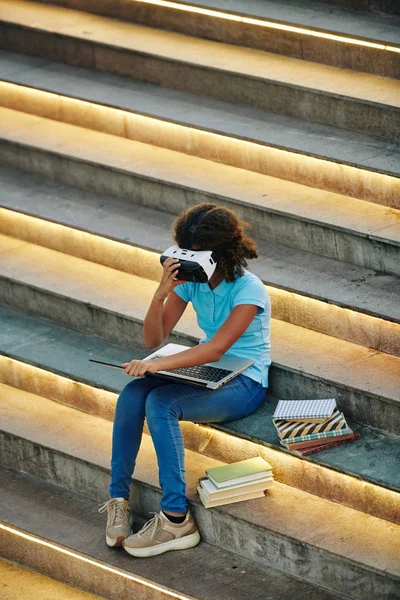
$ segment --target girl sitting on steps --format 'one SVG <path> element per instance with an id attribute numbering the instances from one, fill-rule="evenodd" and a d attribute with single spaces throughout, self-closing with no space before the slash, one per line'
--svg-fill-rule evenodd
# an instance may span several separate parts
<path id="1" fill-rule="evenodd" d="M 173 279 L 180 264 L 172 257 L 165 261 L 161 280 L 144 320 L 144 344 L 151 349 L 160 346 L 176 325 L 190 301 L 196 313 L 198 322 L 205 335 L 200 344 L 174 355 L 154 360 L 133 360 L 123 365 L 127 374 L 138 378 L 128 383 L 119 396 L 114 419 L 111 470 L 110 499 L 102 508 L 108 511 L 106 542 L 111 547 L 122 545 L 129 554 L 140 557 L 149 557 L 171 550 L 191 548 L 200 542 L 199 532 L 189 511 L 186 495 L 184 461 L 184 447 L 179 420 L 201 423 L 232 421 L 244 417 L 257 409 L 264 399 L 270 361 L 270 301 L 266 290 L 260 279 L 246 270 L 247 260 L 258 256 L 255 242 L 244 233 L 244 226 L 231 210 L 213 204 L 203 203 L 189 209 L 178 216 L 174 223 L 174 239 L 179 246 L 196 250 L 219 250 L 219 258 L 215 272 L 207 283 L 182 282 Z M 131 534 L 132 519 L 128 504 L 131 479 L 140 445 L 145 417 L 156 450 L 162 494 L 161 509 L 137 534 Z M 186 384 L 176 384 L 161 379 L 141 377 L 147 372 L 199 365 L 219 360 L 225 353 L 254 361 L 253 365 L 217 390 L 206 390 Z"/>

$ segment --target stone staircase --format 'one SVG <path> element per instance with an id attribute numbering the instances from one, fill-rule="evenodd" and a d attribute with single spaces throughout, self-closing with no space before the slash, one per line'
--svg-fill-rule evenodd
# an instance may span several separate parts
<path id="1" fill-rule="evenodd" d="M 226 599 L 332 599 L 340 598 L 394 600 L 400 597 L 400 265 L 399 254 L 400 230 L 400 8 L 389 0 L 274 1 L 270 0 L 197 0 L 191 4 L 158 0 L 59 0 L 36 2 L 0 0 L 0 297 L 0 438 L 2 503 L 0 509 L 1 556 L 102 597 Z M 272 363 L 267 401 L 255 414 L 236 422 L 207 426 L 183 423 L 189 499 L 204 541 L 195 549 L 140 562 L 105 546 L 99 502 L 107 500 L 112 419 L 117 394 L 129 380 L 125 374 L 88 364 L 89 357 L 116 363 L 147 355 L 142 343 L 143 319 L 160 275 L 159 253 L 170 244 L 170 225 L 179 211 L 204 200 L 228 206 L 251 224 L 261 257 L 250 267 L 266 284 L 272 301 Z M 280 446 L 271 419 L 278 398 L 333 397 L 361 440 L 301 460 Z M 205 511 L 196 496 L 196 481 L 208 466 L 263 455 L 274 467 L 276 486 L 265 499 Z M 153 447 L 146 433 L 132 486 L 132 507 L 139 521 L 159 506 L 160 493 Z M 169 340 L 194 345 L 201 335 L 190 308 Z"/>

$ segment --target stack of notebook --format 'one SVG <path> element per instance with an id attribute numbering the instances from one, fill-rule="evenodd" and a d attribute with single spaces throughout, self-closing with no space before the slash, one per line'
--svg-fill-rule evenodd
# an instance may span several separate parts
<path id="1" fill-rule="evenodd" d="M 289 450 L 300 456 L 305 456 L 352 441 L 359 438 L 359 434 L 351 430 L 347 424 L 344 415 L 337 408 L 335 399 L 323 399 L 321 400 L 280 400 L 273 415 L 273 421 L 278 433 L 281 444 Z"/>
<path id="2" fill-rule="evenodd" d="M 273 479 L 272 468 L 270 464 L 260 457 L 256 457 L 242 461 L 209 469 L 205 472 L 207 476 L 200 479 L 197 490 L 203 505 L 207 508 L 256 498 L 264 496 L 265 490 L 273 487 Z"/>

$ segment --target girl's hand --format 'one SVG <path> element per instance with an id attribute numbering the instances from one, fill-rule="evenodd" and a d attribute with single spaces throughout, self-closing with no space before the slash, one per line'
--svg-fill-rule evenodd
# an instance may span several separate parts
<path id="1" fill-rule="evenodd" d="M 123 363 L 121 366 L 123 367 L 126 374 L 137 377 L 144 376 L 146 372 L 154 373 L 162 369 L 160 365 L 160 360 L 154 359 L 156 360 L 133 360 L 127 363 Z"/>
<path id="2" fill-rule="evenodd" d="M 179 260 L 175 258 L 169 257 L 163 264 L 163 272 L 161 281 L 154 295 L 155 299 L 164 301 L 175 287 L 184 282 L 175 280 L 175 278 L 180 266 Z"/>

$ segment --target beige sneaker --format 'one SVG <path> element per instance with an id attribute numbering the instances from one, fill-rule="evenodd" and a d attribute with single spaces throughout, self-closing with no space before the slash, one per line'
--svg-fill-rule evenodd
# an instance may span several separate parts
<path id="1" fill-rule="evenodd" d="M 155 516 L 145 524 L 139 532 L 130 536 L 123 541 L 123 548 L 131 555 L 137 557 L 151 557 L 172 550 L 178 550 L 191 548 L 197 545 L 200 541 L 200 536 L 195 523 L 190 513 L 188 512 L 183 523 L 176 524 L 169 521 L 162 511 L 159 513 L 155 513 Z"/>
<path id="2" fill-rule="evenodd" d="M 101 513 L 107 511 L 108 514 L 106 530 L 106 542 L 109 547 L 121 546 L 124 539 L 132 534 L 132 530 L 131 528 L 133 520 L 128 504 L 128 500 L 121 498 L 111 498 L 100 507 L 99 512 Z"/>

